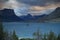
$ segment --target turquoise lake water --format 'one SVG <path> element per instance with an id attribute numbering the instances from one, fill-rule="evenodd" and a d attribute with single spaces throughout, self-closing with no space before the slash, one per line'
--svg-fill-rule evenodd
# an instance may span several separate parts
<path id="1" fill-rule="evenodd" d="M 55 34 L 59 34 L 60 32 L 60 23 L 59 22 L 55 23 L 29 23 L 17 22 L 3 22 L 3 24 L 4 28 L 10 32 L 14 30 L 15 30 L 18 36 L 21 37 L 32 37 L 32 34 L 37 31 L 38 27 L 39 29 L 41 33 L 41 34 L 48 33 L 52 30 Z"/>

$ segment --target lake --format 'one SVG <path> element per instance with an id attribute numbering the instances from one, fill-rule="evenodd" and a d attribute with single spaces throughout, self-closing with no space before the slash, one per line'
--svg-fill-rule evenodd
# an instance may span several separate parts
<path id="1" fill-rule="evenodd" d="M 21 37 L 29 37 L 29 38 L 33 36 L 31 35 L 39 29 L 41 33 L 41 34 L 48 33 L 52 30 L 55 34 L 56 34 L 60 33 L 60 23 L 59 22 L 53 23 L 32 23 L 34 22 L 29 23 L 19 22 L 3 22 L 3 24 L 4 28 L 10 32 L 14 30 L 15 30 L 18 36 Z"/>

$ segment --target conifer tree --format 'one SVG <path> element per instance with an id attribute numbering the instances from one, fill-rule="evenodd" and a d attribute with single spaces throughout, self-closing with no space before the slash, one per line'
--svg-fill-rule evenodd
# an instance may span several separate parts
<path id="1" fill-rule="evenodd" d="M 48 36 L 48 40 L 56 40 L 56 36 L 55 36 L 54 32 L 50 31 L 49 35 Z"/>
<path id="2" fill-rule="evenodd" d="M 12 39 L 14 40 L 18 40 L 18 38 L 14 29 L 12 36 Z"/>
<path id="3" fill-rule="evenodd" d="M 0 22 L 0 40 L 4 40 L 4 34 L 2 22 Z"/>
<path id="4" fill-rule="evenodd" d="M 57 40 L 60 40 L 60 34 L 58 34 Z"/>

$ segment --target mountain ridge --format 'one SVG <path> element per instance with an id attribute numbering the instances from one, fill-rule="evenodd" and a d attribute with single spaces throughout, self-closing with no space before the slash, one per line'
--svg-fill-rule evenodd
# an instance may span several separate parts
<path id="1" fill-rule="evenodd" d="M 46 17 L 46 21 L 51 21 L 49 20 L 53 21 L 52 20 L 56 21 L 56 20 L 60 19 L 60 7 L 57 7 L 54 11 L 47 16 Z M 57 20 L 57 22 L 58 22 L 58 21 Z"/>
<path id="2" fill-rule="evenodd" d="M 8 9 L 4 8 L 6 9 L 0 10 L 0 18 L 2 22 L 9 22 L 20 21 L 21 19 L 15 15 L 14 10 L 12 9 Z"/>
<path id="3" fill-rule="evenodd" d="M 27 16 L 19 16 L 21 17 L 16 16 L 14 10 L 12 9 L 6 9 L 0 10 L 0 20 L 3 22 L 23 22 L 21 21 L 26 22 L 43 22 L 48 21 L 54 19 L 60 18 L 60 7 L 59 7 L 54 10 L 54 11 L 47 15 L 45 14 L 41 15 L 37 15 L 33 16 L 30 14 L 25 15 Z"/>

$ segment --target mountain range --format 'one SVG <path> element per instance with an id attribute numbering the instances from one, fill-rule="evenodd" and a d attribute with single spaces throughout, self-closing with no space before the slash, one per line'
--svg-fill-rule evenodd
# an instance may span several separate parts
<path id="1" fill-rule="evenodd" d="M 54 21 L 60 20 L 60 7 L 57 8 L 51 13 L 46 17 L 47 21 Z M 59 21 L 59 22 L 60 22 L 60 21 Z"/>
<path id="2" fill-rule="evenodd" d="M 60 18 L 60 7 L 57 7 L 54 11 L 47 15 L 48 14 L 38 15 L 33 16 L 30 14 L 28 14 L 24 16 L 23 15 L 18 17 L 17 15 L 16 17 L 14 10 L 12 9 L 5 9 L 7 8 L 0 10 L 0 21 L 5 22 L 42 22 L 49 21 L 55 19 L 57 20 L 57 18 Z"/>
<path id="3" fill-rule="evenodd" d="M 15 15 L 15 13 L 13 9 L 8 9 L 4 8 L 6 9 L 0 10 L 0 21 L 5 22 L 10 22 L 21 21 L 23 19 L 21 19 Z"/>

